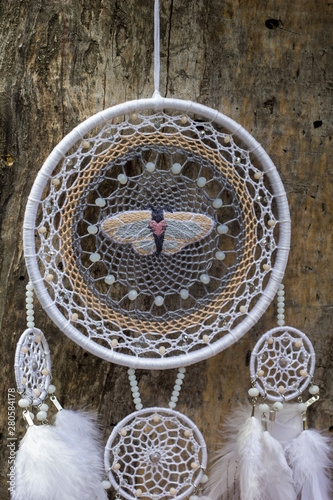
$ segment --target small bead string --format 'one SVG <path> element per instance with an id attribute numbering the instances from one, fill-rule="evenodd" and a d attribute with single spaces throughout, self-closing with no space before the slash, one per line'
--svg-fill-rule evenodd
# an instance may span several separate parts
<path id="1" fill-rule="evenodd" d="M 285 296 L 284 285 L 280 284 L 278 289 L 277 296 L 278 309 L 277 310 L 277 322 L 278 326 L 284 326 L 285 324 Z"/>
<path id="2" fill-rule="evenodd" d="M 171 409 L 175 408 L 179 397 L 185 375 L 186 369 L 183 367 L 179 367 L 177 376 L 173 390 L 172 395 L 168 404 Z M 133 398 L 136 411 L 137 410 L 141 410 L 143 407 L 141 400 L 141 397 L 134 369 L 128 369 L 127 373 L 128 373 Z"/>
<path id="3" fill-rule="evenodd" d="M 33 304 L 34 296 L 34 291 L 33 293 L 34 288 L 31 282 L 29 282 L 26 286 L 26 311 L 27 327 L 32 329 L 35 325 L 34 318 L 34 308 Z"/>

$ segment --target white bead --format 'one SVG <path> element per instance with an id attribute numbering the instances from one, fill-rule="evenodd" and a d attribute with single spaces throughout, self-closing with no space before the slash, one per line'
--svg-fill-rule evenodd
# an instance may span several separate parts
<path id="1" fill-rule="evenodd" d="M 258 407 L 259 411 L 263 413 L 265 413 L 269 411 L 269 405 L 265 403 L 261 404 Z"/>
<path id="2" fill-rule="evenodd" d="M 197 462 L 192 462 L 191 464 L 191 468 L 195 470 L 195 468 L 196 470 L 199 466 Z"/>
<path id="3" fill-rule="evenodd" d="M 142 403 L 141 402 L 141 398 L 136 398 L 133 400 L 135 405 Z"/>
<path id="4" fill-rule="evenodd" d="M 117 347 L 118 345 L 118 340 L 116 339 L 112 339 L 111 342 L 111 346 L 113 347 Z"/>
<path id="5" fill-rule="evenodd" d="M 185 373 L 186 372 L 186 368 L 185 367 L 181 367 L 177 370 L 181 373 Z"/>
<path id="6" fill-rule="evenodd" d="M 307 411 L 307 404 L 305 403 L 299 403 L 298 406 L 298 411 L 301 413 L 303 413 Z"/>
<path id="7" fill-rule="evenodd" d="M 29 282 L 26 286 L 26 290 L 31 291 L 35 290 L 34 289 L 33 285 L 30 283 Z"/>
<path id="8" fill-rule="evenodd" d="M 241 307 L 240 305 L 239 311 L 244 314 L 244 312 L 245 314 L 247 310 L 246 306 L 242 305 Z"/>
<path id="9" fill-rule="evenodd" d="M 98 229 L 96 225 L 89 225 L 87 229 L 88 233 L 93 235 L 97 233 L 98 231 Z"/>
<path id="10" fill-rule="evenodd" d="M 300 374 L 302 377 L 306 377 L 307 375 L 307 371 L 305 369 L 301 369 L 303 370 L 300 370 Z"/>
<path id="11" fill-rule="evenodd" d="M 183 380 L 178 378 L 177 378 L 175 382 L 175 387 L 176 385 L 181 386 L 183 384 Z"/>
<path id="12" fill-rule="evenodd" d="M 158 306 L 162 306 L 164 302 L 164 298 L 161 296 L 157 296 L 154 301 L 155 305 Z"/>
<path id="13" fill-rule="evenodd" d="M 188 120 L 188 117 L 185 115 L 183 115 L 180 120 L 182 124 L 186 124 Z"/>
<path id="14" fill-rule="evenodd" d="M 112 466 L 113 470 L 119 470 L 120 469 L 120 465 L 117 461 L 113 466 L 113 468 Z"/>
<path id="15" fill-rule="evenodd" d="M 208 284 L 210 281 L 210 277 L 206 274 L 202 274 L 200 277 L 201 282 L 204 284 Z"/>
<path id="16" fill-rule="evenodd" d="M 191 435 L 191 430 L 190 429 L 186 429 L 184 432 L 184 434 L 187 438 L 188 437 Z"/>
<path id="17" fill-rule="evenodd" d="M 284 297 L 282 296 L 278 296 L 277 299 L 278 304 L 280 302 L 284 303 Z"/>
<path id="18" fill-rule="evenodd" d="M 219 224 L 221 225 L 217 226 L 217 232 L 220 234 L 224 234 L 228 233 L 229 228 L 228 226 L 224 224 Z"/>
<path id="19" fill-rule="evenodd" d="M 223 203 L 222 199 L 217 198 L 217 199 L 214 200 L 212 204 L 215 209 L 217 209 L 221 207 L 222 207 Z"/>
<path id="20" fill-rule="evenodd" d="M 46 281 L 47 281 L 49 282 L 53 280 L 54 276 L 53 274 L 49 273 L 45 276 Z M 27 308 L 28 310 L 28 307 Z"/>
<path id="21" fill-rule="evenodd" d="M 30 417 L 33 421 L 35 419 L 35 415 L 31 412 L 29 412 Z"/>
<path id="22" fill-rule="evenodd" d="M 172 396 L 180 397 L 179 396 L 180 392 L 175 390 L 172 392 Z"/>
<path id="23" fill-rule="evenodd" d="M 71 318 L 73 321 L 77 321 L 79 316 L 78 315 L 77 313 L 73 313 L 71 316 Z"/>
<path id="24" fill-rule="evenodd" d="M 106 203 L 105 199 L 101 198 L 97 198 L 96 200 L 95 198 L 95 204 L 100 207 L 104 207 L 106 204 Z"/>
<path id="25" fill-rule="evenodd" d="M 135 374 L 135 370 L 131 368 L 127 370 L 127 373 L 130 375 L 134 375 Z"/>
<path id="26" fill-rule="evenodd" d="M 131 290 L 128 294 L 128 298 L 133 301 L 134 300 L 137 298 L 138 294 L 139 293 L 135 290 Z"/>
<path id="27" fill-rule="evenodd" d="M 139 391 L 134 392 L 132 394 L 133 398 L 140 398 L 140 395 Z"/>
<path id="28" fill-rule="evenodd" d="M 280 327 L 281 326 L 285 325 L 285 321 L 283 320 L 278 320 L 277 323 Z"/>
<path id="29" fill-rule="evenodd" d="M 38 232 L 41 234 L 45 234 L 47 230 L 45 226 L 41 226 L 40 228 L 39 226 Z"/>
<path id="30" fill-rule="evenodd" d="M 119 174 L 117 178 L 120 184 L 124 185 L 127 183 L 127 179 L 128 180 L 126 175 L 124 174 Z"/>
<path id="31" fill-rule="evenodd" d="M 29 290 L 26 291 L 26 296 L 29 297 L 33 297 L 34 294 L 33 291 Z"/>
<path id="32" fill-rule="evenodd" d="M 279 289 L 282 290 L 285 288 L 284 284 L 281 283 L 279 286 Z"/>
<path id="33" fill-rule="evenodd" d="M 54 385 L 50 385 L 48 388 L 48 392 L 49 394 L 53 394 L 56 390 L 56 387 Z"/>
<path id="34" fill-rule="evenodd" d="M 284 290 L 278 290 L 277 295 L 280 296 L 284 296 L 285 294 Z"/>
<path id="35" fill-rule="evenodd" d="M 110 481 L 106 480 L 103 480 L 101 484 L 103 489 L 105 489 L 105 490 L 110 488 L 111 486 L 111 485 Z"/>
<path id="36" fill-rule="evenodd" d="M 140 410 L 144 407 L 143 406 L 141 402 L 140 404 L 138 404 L 135 406 L 136 410 Z"/>
<path id="37" fill-rule="evenodd" d="M 184 373 L 182 372 L 179 371 L 181 370 L 178 370 L 179 374 L 178 372 L 177 378 L 180 379 L 184 379 L 185 377 Z"/>
<path id="38" fill-rule="evenodd" d="M 171 398 L 170 398 L 172 402 L 176 402 L 175 403 L 178 401 L 178 397 L 176 396 L 171 396 Z"/>
<path id="39" fill-rule="evenodd" d="M 257 397 L 259 394 L 259 390 L 256 388 L 250 388 L 248 391 L 249 396 L 252 397 Z"/>
<path id="40" fill-rule="evenodd" d="M 261 179 L 263 174 L 261 172 L 257 172 L 254 174 L 254 178 L 258 180 Z"/>
<path id="41" fill-rule="evenodd" d="M 46 368 L 44 368 L 41 373 L 45 376 L 49 375 L 50 371 Z"/>
<path id="42" fill-rule="evenodd" d="M 56 178 L 53 178 L 55 179 L 51 179 L 53 180 L 51 181 L 54 186 L 56 186 L 60 185 L 60 181 L 61 183 L 60 179 Z"/>
<path id="43" fill-rule="evenodd" d="M 277 311 L 279 315 L 280 314 L 283 314 L 285 312 L 285 308 L 283 307 L 278 307 Z M 281 305 L 281 304 L 282 303 L 278 304 Z"/>
<path id="44" fill-rule="evenodd" d="M 164 354 L 166 352 L 166 348 L 163 346 L 162 345 L 159 349 L 160 354 Z"/>
<path id="45" fill-rule="evenodd" d="M 276 221 L 272 219 L 271 219 L 269 220 L 268 221 L 268 226 L 273 227 L 275 225 Z"/>
<path id="46" fill-rule="evenodd" d="M 130 383 L 131 387 L 135 387 L 138 386 L 138 383 L 136 379 L 135 380 L 131 380 Z"/>
<path id="47" fill-rule="evenodd" d="M 231 142 L 231 136 L 229 135 L 225 135 L 223 139 L 226 144 Z"/>
<path id="48" fill-rule="evenodd" d="M 120 431 L 120 433 L 122 436 L 126 436 L 127 434 L 127 429 L 126 428 L 122 428 Z"/>
<path id="49" fill-rule="evenodd" d="M 206 343 L 210 342 L 209 341 L 209 335 L 205 334 L 204 336 L 203 334 L 203 341 Z"/>
<path id="50" fill-rule="evenodd" d="M 42 421 L 46 420 L 47 416 L 47 415 L 46 411 L 39 411 L 36 416 L 38 421 Z"/>
<path id="51" fill-rule="evenodd" d="M 278 390 L 280 394 L 284 394 L 285 390 L 285 387 L 282 385 L 281 384 L 278 388 Z"/>
<path id="52" fill-rule="evenodd" d="M 129 376 L 129 380 L 132 381 L 132 380 L 136 380 L 136 378 L 135 374 L 130 374 Z"/>
<path id="53" fill-rule="evenodd" d="M 174 163 L 171 169 L 171 170 L 173 174 L 179 174 L 181 172 L 182 166 L 182 165 L 178 163 Z"/>
<path id="54" fill-rule="evenodd" d="M 181 390 L 181 386 L 177 384 L 175 384 L 174 389 L 174 390 L 179 391 Z"/>
<path id="55" fill-rule="evenodd" d="M 33 298 L 31 297 L 27 297 L 25 301 L 27 302 L 25 303 L 33 303 Z"/>
<path id="56" fill-rule="evenodd" d="M 169 403 L 169 407 L 171 408 L 175 408 L 176 407 L 176 403 L 172 401 L 170 402 Z"/>
<path id="57" fill-rule="evenodd" d="M 313 385 L 309 388 L 309 392 L 311 395 L 315 395 L 319 393 L 319 387 L 317 385 Z"/>
<path id="58" fill-rule="evenodd" d="M 204 177 L 200 177 L 197 179 L 197 183 L 198 187 L 204 187 L 206 185 L 207 181 L 208 180 Z"/>
<path id="59" fill-rule="evenodd" d="M 28 348 L 25 346 L 24 345 L 21 349 L 21 353 L 22 351 L 25 355 L 28 351 Z"/>
<path id="60" fill-rule="evenodd" d="M 139 488 L 138 488 L 135 493 L 137 497 L 141 497 L 142 495 L 142 490 Z"/>
<path id="61" fill-rule="evenodd" d="M 43 404 L 39 406 L 39 410 L 42 411 L 47 412 L 49 410 L 49 406 L 45 403 L 43 403 Z"/>
<path id="62" fill-rule="evenodd" d="M 277 317 L 277 319 L 281 320 L 285 318 L 285 315 L 283 314 L 278 314 Z"/>
<path id="63" fill-rule="evenodd" d="M 273 409 L 276 411 L 281 411 L 283 408 L 283 403 L 279 402 L 275 402 L 273 405 Z"/>
<path id="64" fill-rule="evenodd" d="M 295 347 L 300 348 L 302 345 L 302 339 L 297 339 L 299 340 L 296 340 L 294 344 L 295 344 Z"/>
<path id="65" fill-rule="evenodd" d="M 26 309 L 29 310 L 33 310 L 33 305 L 31 304 L 26 304 Z M 53 276 L 52 277 L 53 279 Z"/>
<path id="66" fill-rule="evenodd" d="M 37 343 L 41 342 L 42 340 L 42 336 L 39 334 L 35 336 L 34 342 Z"/>
<path id="67" fill-rule="evenodd" d="M 265 263 L 264 265 L 263 263 L 263 269 L 266 270 L 270 270 L 271 266 L 269 264 Z"/>
<path id="68" fill-rule="evenodd" d="M 215 254 L 215 258 L 218 260 L 224 260 L 225 258 L 225 253 L 221 251 L 217 251 Z"/>
<path id="69" fill-rule="evenodd" d="M 22 400 L 21 398 L 18 402 L 19 407 L 24 408 L 26 408 L 30 406 L 30 401 L 28 399 L 24 398 Z"/>
<path id="70" fill-rule="evenodd" d="M 28 328 L 33 328 L 35 325 L 35 323 L 31 321 L 28 321 L 27 324 Z"/>
<path id="71" fill-rule="evenodd" d="M 177 492 L 175 488 L 171 487 L 169 491 L 170 495 L 175 496 Z"/>
<path id="72" fill-rule="evenodd" d="M 185 300 L 189 297 L 189 293 L 188 290 L 184 289 L 180 291 L 180 295 L 183 300 Z"/>
<path id="73" fill-rule="evenodd" d="M 155 171 L 155 164 L 151 162 L 148 162 L 146 165 L 146 167 L 147 171 L 151 173 Z"/>
<path id="74" fill-rule="evenodd" d="M 97 253 L 92 253 L 89 257 L 90 261 L 94 263 L 99 261 L 101 257 L 99 253 L 95 252 Z"/>
<path id="75" fill-rule="evenodd" d="M 203 476 L 200 482 L 204 484 L 208 482 L 208 478 L 209 479 L 207 475 L 206 474 L 204 475 Z"/>

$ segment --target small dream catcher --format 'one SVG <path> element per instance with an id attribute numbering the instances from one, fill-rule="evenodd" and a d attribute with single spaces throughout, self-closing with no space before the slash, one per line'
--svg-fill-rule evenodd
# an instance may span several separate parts
<path id="1" fill-rule="evenodd" d="M 78 126 L 57 145 L 40 170 L 29 196 L 24 219 L 24 252 L 31 284 L 42 306 L 49 316 L 66 335 L 88 351 L 108 361 L 127 366 L 136 411 L 119 423 L 110 435 L 105 451 L 105 487 L 114 486 L 118 498 L 151 500 L 196 498 L 208 478 L 205 473 L 207 454 L 203 437 L 193 422 L 175 410 L 187 365 L 209 358 L 234 343 L 256 323 L 271 302 L 283 277 L 290 246 L 290 219 L 286 194 L 274 164 L 257 141 L 237 123 L 217 111 L 193 102 L 161 97 L 159 90 L 159 1 L 155 0 L 155 91 L 152 98 L 127 102 L 98 113 Z M 143 408 L 134 368 L 156 369 L 178 368 L 177 380 L 167 408 Z M 62 416 L 63 410 L 53 395 L 52 400 Z M 30 314 L 27 327 L 34 328 L 34 317 Z M 32 398 L 26 397 L 27 407 L 33 405 Z"/>
<path id="2" fill-rule="evenodd" d="M 251 354 L 250 369 L 252 387 L 247 391 L 253 406 L 240 407 L 232 413 L 226 423 L 226 429 L 223 435 L 223 443 L 211 471 L 210 478 L 205 488 L 210 500 L 222 500 L 226 498 L 241 500 L 257 500 L 261 498 L 268 500 L 329 500 L 331 488 L 329 479 L 331 471 L 331 440 L 313 429 L 307 429 L 307 408 L 319 399 L 319 387 L 313 383 L 315 363 L 315 354 L 312 344 L 306 335 L 297 329 L 284 325 L 284 287 L 280 284 L 278 294 L 278 308 L 283 310 L 279 312 L 278 327 L 267 332 L 257 342 Z M 310 398 L 306 401 L 302 400 L 307 388 Z M 298 403 L 287 403 L 296 399 Z"/>

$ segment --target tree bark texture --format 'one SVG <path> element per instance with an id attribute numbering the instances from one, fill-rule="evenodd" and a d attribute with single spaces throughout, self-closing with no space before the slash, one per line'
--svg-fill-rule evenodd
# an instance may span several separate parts
<path id="1" fill-rule="evenodd" d="M 333 387 L 332 284 L 333 266 L 332 243 L 332 117 L 333 62 L 332 57 L 333 3 L 329 1 L 297 0 L 250 0 L 246 2 L 221 0 L 161 0 L 161 95 L 201 102 L 237 120 L 261 143 L 276 164 L 287 192 L 292 218 L 292 245 L 284 283 L 286 291 L 286 323 L 303 331 L 312 340 L 317 356 L 315 379 L 321 390 L 319 402 L 310 409 L 310 425 L 328 432 L 332 430 Z M 74 126 L 102 109 L 130 99 L 149 97 L 153 94 L 153 0 L 57 0 L 50 2 L 39 0 L 8 0 L 1 5 L 0 32 L 0 144 L 1 290 L 0 313 L 2 343 L 0 373 L 1 377 L 0 408 L 2 456 L 0 498 L 7 498 L 7 389 L 15 386 L 13 366 L 16 342 L 25 328 L 25 286 L 28 280 L 22 249 L 22 226 L 25 204 L 36 174 L 53 148 Z M 36 326 L 45 332 L 50 345 L 53 363 L 53 378 L 60 401 L 66 407 L 88 407 L 98 410 L 106 439 L 115 424 L 133 410 L 126 369 L 103 361 L 84 351 L 63 335 L 50 321 L 40 306 L 36 304 Z M 233 405 L 247 400 L 250 353 L 259 336 L 276 325 L 276 306 L 272 304 L 260 321 L 235 345 L 211 359 L 189 367 L 177 408 L 195 421 L 205 437 L 210 455 L 214 452 L 219 429 Z M 144 406 L 165 405 L 171 393 L 176 371 L 139 371 L 138 376 Z M 24 429 L 21 413 L 17 407 L 17 438 L 23 437 Z"/>

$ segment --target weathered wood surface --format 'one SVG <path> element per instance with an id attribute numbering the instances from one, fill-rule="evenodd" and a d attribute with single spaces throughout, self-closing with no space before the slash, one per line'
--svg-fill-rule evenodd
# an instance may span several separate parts
<path id="1" fill-rule="evenodd" d="M 278 0 L 232 2 L 221 0 L 163 0 L 161 8 L 161 94 L 204 103 L 230 116 L 248 129 L 265 148 L 276 164 L 287 190 L 292 219 L 292 247 L 285 280 L 287 299 L 287 323 L 307 333 L 313 342 L 317 355 L 316 380 L 321 388 L 321 399 L 311 410 L 311 423 L 319 429 L 332 430 L 333 385 L 332 286 L 333 265 L 332 244 L 332 123 L 331 119 L 333 78 L 332 43 L 333 5 L 330 1 L 296 0 L 285 2 Z M 21 235 L 25 203 L 36 173 L 51 150 L 75 125 L 101 109 L 131 99 L 151 96 L 153 91 L 153 0 L 66 0 L 53 2 L 8 0 L 1 5 L 0 34 L 0 114 L 1 236 L 0 313 L 2 342 L 0 371 L 1 379 L 1 434 L 2 456 L 0 497 L 7 498 L 7 438 L 6 423 L 8 387 L 14 387 L 13 362 L 16 341 L 25 327 L 24 297 L 27 274 L 23 260 Z M 36 306 L 37 325 L 46 333 L 52 352 L 54 379 L 62 403 L 67 406 L 89 406 L 98 410 L 107 436 L 114 424 L 133 410 L 125 368 L 108 364 L 85 352 L 63 336 L 49 320 L 40 307 Z M 195 421 L 203 432 L 210 451 L 213 451 L 219 427 L 234 404 L 247 399 L 249 354 L 260 334 L 275 325 L 274 309 L 272 305 L 259 323 L 238 343 L 214 358 L 189 368 L 178 408 Z M 174 380 L 174 372 L 140 372 L 138 376 L 145 405 L 165 404 L 170 394 Z M 23 434 L 22 418 L 17 410 L 17 437 Z"/>

